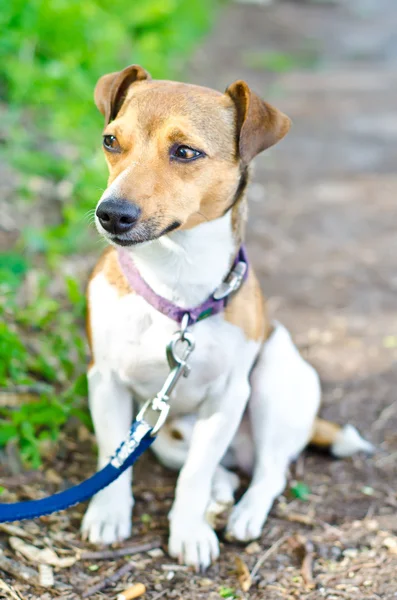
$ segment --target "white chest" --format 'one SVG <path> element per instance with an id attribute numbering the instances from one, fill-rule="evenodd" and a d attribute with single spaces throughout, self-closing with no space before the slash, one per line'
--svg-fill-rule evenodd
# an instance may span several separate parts
<path id="1" fill-rule="evenodd" d="M 139 401 L 143 401 L 155 395 L 161 388 L 169 372 L 169 368 L 166 357 L 166 347 L 172 335 L 178 328 L 177 324 L 155 310 L 142 298 L 134 293 L 119 297 L 115 289 L 108 283 L 103 275 L 99 274 L 91 283 L 90 292 L 91 317 L 95 363 L 102 368 L 111 369 L 123 383 L 127 385 Z M 171 400 L 171 410 L 175 413 L 189 413 L 195 408 L 209 395 L 221 392 L 234 367 L 251 344 L 247 341 L 241 329 L 225 321 L 221 314 L 196 324 L 192 329 L 196 342 L 196 347 L 190 358 L 191 372 L 189 377 L 180 380 Z"/>

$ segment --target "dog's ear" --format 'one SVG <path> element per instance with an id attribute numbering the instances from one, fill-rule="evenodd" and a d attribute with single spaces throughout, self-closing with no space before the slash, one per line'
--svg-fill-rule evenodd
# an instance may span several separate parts
<path id="1" fill-rule="evenodd" d="M 97 82 L 94 93 L 94 99 L 97 107 L 104 116 L 106 125 L 115 118 L 125 99 L 129 86 L 136 81 L 148 80 L 152 79 L 148 72 L 138 65 L 132 65 L 120 71 L 108 74 L 101 77 Z"/>
<path id="2" fill-rule="evenodd" d="M 275 144 L 287 134 L 291 123 L 289 118 L 277 109 L 262 100 L 260 97 L 250 90 L 249 86 L 243 81 L 237 81 L 229 86 L 225 93 L 230 96 L 236 106 L 238 144 L 240 159 L 246 165 L 259 153 Z"/>

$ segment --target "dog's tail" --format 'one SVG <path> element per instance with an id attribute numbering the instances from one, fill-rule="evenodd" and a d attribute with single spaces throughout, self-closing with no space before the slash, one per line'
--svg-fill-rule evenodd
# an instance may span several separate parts
<path id="1" fill-rule="evenodd" d="M 327 450 L 334 456 L 338 458 L 342 458 L 350 456 L 357 452 L 362 451 L 371 454 L 375 451 L 375 447 L 369 442 L 364 439 L 359 433 L 356 428 L 350 425 L 341 426 L 337 424 L 320 418 L 316 418 L 313 428 L 311 438 L 309 443 L 322 449 Z"/>

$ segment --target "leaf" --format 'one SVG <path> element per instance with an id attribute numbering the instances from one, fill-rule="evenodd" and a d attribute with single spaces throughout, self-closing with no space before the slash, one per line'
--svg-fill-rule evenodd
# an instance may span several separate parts
<path id="1" fill-rule="evenodd" d="M 250 572 L 246 564 L 239 556 L 235 556 L 236 572 L 240 586 L 243 592 L 248 592 L 252 585 L 252 581 L 251 577 Z"/>
<path id="2" fill-rule="evenodd" d="M 21 278 L 27 271 L 28 267 L 28 260 L 19 253 L 8 252 L 0 253 L 0 271 L 7 271 Z"/>
<path id="3" fill-rule="evenodd" d="M 233 588 L 227 587 L 221 586 L 223 587 L 220 587 L 218 592 L 221 598 L 227 598 L 234 599 L 238 597 L 235 595 L 235 591 Z"/>
<path id="4" fill-rule="evenodd" d="M 141 522 L 144 524 L 150 524 L 152 521 L 152 517 L 150 515 L 145 513 L 141 515 Z"/>
<path id="5" fill-rule="evenodd" d="M 294 497 L 301 500 L 306 501 L 308 498 L 310 494 L 310 488 L 303 482 L 293 482 L 290 487 L 291 492 Z"/>
<path id="6" fill-rule="evenodd" d="M 0 448 L 5 446 L 9 441 L 16 438 L 18 434 L 18 431 L 15 425 L 4 420 L 0 420 Z"/>

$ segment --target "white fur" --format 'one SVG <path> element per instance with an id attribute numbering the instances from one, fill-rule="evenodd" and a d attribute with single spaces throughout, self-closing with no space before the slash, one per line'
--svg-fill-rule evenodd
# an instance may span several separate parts
<path id="1" fill-rule="evenodd" d="M 175 501 L 170 514 L 170 554 L 197 568 L 206 568 L 219 552 L 218 539 L 205 518 L 213 500 L 231 501 L 237 481 L 218 466 L 224 457 L 225 464 L 239 463 L 247 470 L 252 470 L 255 445 L 255 464 L 252 484 L 233 512 L 228 527 L 229 535 L 242 540 L 257 537 L 273 501 L 285 486 L 285 473 L 289 462 L 307 442 L 319 402 L 318 380 L 314 371 L 300 356 L 285 329 L 280 324 L 261 350 L 259 342 L 247 340 L 241 329 L 225 321 L 222 314 L 195 324 L 196 349 L 191 357 L 192 372 L 189 378 L 180 381 L 171 399 L 170 426 L 178 423 L 190 438 L 188 444 L 173 440 L 166 427 L 154 444 L 154 450 L 165 464 L 182 469 L 177 484 Z M 156 310 L 135 293 L 120 297 L 101 273 L 90 283 L 89 296 L 95 365 L 89 373 L 90 401 L 99 447 L 99 465 L 103 464 L 124 437 L 131 419 L 131 394 L 139 405 L 158 392 L 168 372 L 164 349 L 177 325 Z M 235 249 L 229 213 L 224 217 L 130 250 L 142 275 L 157 293 L 185 307 L 200 303 L 213 291 L 226 275 Z M 130 487 L 129 473 L 92 500 L 83 523 L 83 532 L 93 542 L 112 542 L 129 536 L 132 499 Z M 242 420 L 248 402 L 254 447 L 247 418 Z M 187 415 L 196 415 L 195 422 L 184 421 Z"/>
<path id="2" fill-rule="evenodd" d="M 370 443 L 361 437 L 356 428 L 351 425 L 345 425 L 338 434 L 331 448 L 331 452 L 335 457 L 340 458 L 351 456 L 357 452 L 362 451 L 371 454 L 375 451 L 375 447 Z"/>

